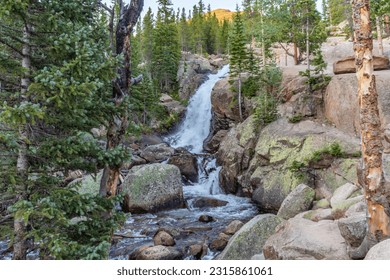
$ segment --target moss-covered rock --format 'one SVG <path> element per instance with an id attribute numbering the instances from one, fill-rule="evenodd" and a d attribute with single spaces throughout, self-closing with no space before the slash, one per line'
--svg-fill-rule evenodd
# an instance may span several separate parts
<path id="1" fill-rule="evenodd" d="M 133 167 L 123 182 L 123 190 L 125 194 L 124 205 L 123 204 L 124 211 L 136 213 L 155 212 L 168 209 L 179 208 L 184 206 L 184 201 L 182 187 L 181 176 L 179 168 L 173 165 L 155 163 L 157 164 L 153 164 Z"/>
<path id="2" fill-rule="evenodd" d="M 218 258 L 218 259 L 229 260 L 250 260 L 252 256 L 256 255 L 261 253 L 264 245 L 269 236 L 271 236 L 275 231 L 275 229 L 283 220 L 275 215 L 269 214 L 259 215 L 255 217 L 247 223 L 237 232 L 233 236 L 224 250 Z"/>
<path id="3" fill-rule="evenodd" d="M 309 209 L 313 201 L 315 195 L 315 191 L 311 188 L 304 184 L 301 184 L 295 188 L 284 200 L 279 210 L 277 215 L 283 219 L 287 219 L 291 218 L 300 213 Z"/>

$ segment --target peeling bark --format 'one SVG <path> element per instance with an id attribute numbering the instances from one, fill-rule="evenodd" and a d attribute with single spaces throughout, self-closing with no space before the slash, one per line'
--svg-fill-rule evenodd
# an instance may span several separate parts
<path id="1" fill-rule="evenodd" d="M 362 146 L 363 168 L 363 185 L 368 208 L 367 218 L 368 226 L 368 231 L 365 240 L 359 248 L 351 252 L 350 256 L 353 258 L 363 258 L 370 248 L 375 244 L 385 239 L 390 237 L 390 216 L 388 196 L 385 185 L 382 166 L 382 158 L 383 146 L 381 140 L 381 125 L 378 107 L 378 95 L 376 89 L 375 77 L 373 74 L 373 56 L 372 54 L 373 44 L 370 17 L 370 11 L 369 0 L 352 0 L 353 9 L 354 31 L 355 38 L 354 42 L 355 62 L 357 71 L 358 87 L 358 94 L 360 109 L 361 138 Z"/>
<path id="2" fill-rule="evenodd" d="M 116 30 L 116 55 L 123 55 L 124 59 L 123 65 L 117 69 L 118 76 L 113 83 L 113 99 L 118 108 L 123 102 L 124 98 L 129 92 L 130 87 L 132 83 L 130 65 L 131 50 L 130 35 L 137 22 L 143 8 L 144 0 L 132 0 L 130 5 L 124 5 L 122 0 L 117 0 L 120 12 L 119 19 Z M 120 145 L 128 127 L 128 113 L 126 112 L 120 116 L 116 117 L 109 123 L 107 135 L 107 150 L 114 149 Z M 101 180 L 99 193 L 103 196 L 111 197 L 116 195 L 121 166 L 114 165 L 104 167 L 103 175 Z"/>

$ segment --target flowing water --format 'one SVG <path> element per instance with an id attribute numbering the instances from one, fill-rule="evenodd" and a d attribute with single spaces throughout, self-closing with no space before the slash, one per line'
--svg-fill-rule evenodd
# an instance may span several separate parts
<path id="1" fill-rule="evenodd" d="M 202 242 L 210 243 L 232 221 L 236 219 L 246 221 L 257 214 L 257 208 L 248 199 L 224 194 L 219 185 L 219 177 L 220 167 L 217 166 L 215 158 L 211 155 L 201 154 L 203 150 L 203 141 L 209 135 L 211 119 L 211 92 L 216 82 L 229 72 L 229 66 L 225 66 L 216 74 L 210 74 L 207 81 L 202 84 L 190 100 L 185 118 L 176 131 L 164 139 L 174 148 L 183 147 L 192 153 L 198 154 L 199 178 L 197 183 L 182 187 L 184 195 L 188 208 L 178 209 L 151 214 L 131 215 L 124 227 L 116 234 L 122 236 L 112 247 L 110 254 L 110 259 L 127 259 L 129 254 L 141 246 L 153 243 L 152 237 L 158 229 L 165 228 L 177 233 L 175 237 L 176 245 L 179 249 L 184 250 L 190 245 Z M 227 202 L 226 206 L 200 208 L 194 207 L 194 202 L 201 197 L 221 200 Z M 201 215 L 210 215 L 216 220 L 208 224 L 197 221 Z M 210 251 L 203 259 L 212 259 L 219 253 Z"/>

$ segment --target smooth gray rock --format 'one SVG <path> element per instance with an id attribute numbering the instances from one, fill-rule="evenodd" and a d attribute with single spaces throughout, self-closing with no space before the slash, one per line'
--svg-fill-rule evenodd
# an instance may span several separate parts
<path id="1" fill-rule="evenodd" d="M 390 239 L 387 239 L 377 244 L 370 249 L 365 258 L 365 260 L 390 260 Z"/>
<path id="2" fill-rule="evenodd" d="M 352 216 L 347 218 L 343 218 L 338 220 L 338 225 L 341 234 L 350 246 L 354 247 L 358 247 L 362 242 L 366 234 L 367 230 L 367 223 L 366 214 L 364 213 L 360 213 L 362 214 Z"/>
<path id="3" fill-rule="evenodd" d="M 350 183 L 346 183 L 335 190 L 331 199 L 330 198 L 330 203 L 332 208 L 336 207 L 338 204 L 342 203 L 350 197 L 353 193 L 359 189 L 359 187 L 355 185 Z"/>
<path id="4" fill-rule="evenodd" d="M 269 236 L 271 236 L 274 232 L 276 227 L 282 222 L 281 218 L 275 215 L 271 214 L 266 214 L 262 215 L 259 215 L 255 217 L 247 223 L 237 232 L 233 236 L 229 241 L 227 246 L 218 258 L 224 260 L 250 260 L 253 255 L 260 254 L 265 243 Z"/>
<path id="5" fill-rule="evenodd" d="M 295 216 L 300 213 L 305 211 L 309 209 L 314 199 L 315 195 L 315 191 L 308 186 L 304 184 L 300 184 L 294 189 L 288 195 L 284 200 L 277 214 L 281 218 L 286 220 Z"/>

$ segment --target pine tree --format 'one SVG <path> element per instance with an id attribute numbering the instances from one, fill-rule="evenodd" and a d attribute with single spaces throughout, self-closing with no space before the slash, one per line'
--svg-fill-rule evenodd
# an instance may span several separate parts
<path id="1" fill-rule="evenodd" d="M 230 43 L 230 76 L 233 78 L 237 78 L 238 82 L 238 102 L 240 119 L 241 121 L 243 117 L 242 108 L 242 97 L 241 86 L 242 82 L 241 77 L 241 73 L 246 69 L 248 56 L 246 45 L 246 41 L 245 36 L 243 23 L 240 11 L 237 5 L 237 10 L 235 15 L 233 21 L 232 31 L 229 39 Z"/>
<path id="2" fill-rule="evenodd" d="M 156 82 L 158 88 L 163 92 L 171 92 L 176 89 L 177 83 L 176 79 L 180 57 L 180 47 L 177 27 L 174 20 L 174 14 L 169 0 L 158 0 L 159 8 L 154 33 L 153 64 L 153 77 Z"/>

